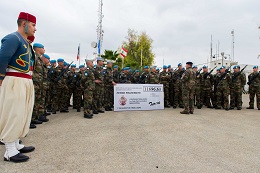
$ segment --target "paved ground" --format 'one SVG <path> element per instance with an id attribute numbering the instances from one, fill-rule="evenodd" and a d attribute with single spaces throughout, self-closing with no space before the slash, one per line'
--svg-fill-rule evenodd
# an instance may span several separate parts
<path id="1" fill-rule="evenodd" d="M 110 173 L 146 173 L 177 172 L 212 173 L 217 172 L 221 173 L 230 172 L 260 173 L 260 111 L 243 109 L 242 111 L 233 110 L 231 111 L 206 109 L 196 110 L 194 115 L 183 115 L 179 114 L 180 109 L 167 109 L 163 111 L 113 112 L 108 112 L 96 116 L 91 120 L 84 119 L 82 113 L 76 113 L 74 109 L 68 114 L 58 114 L 49 116 L 50 122 L 38 126 L 36 130 L 31 130 L 27 138 L 23 139 L 24 143 L 32 145 L 36 147 L 36 151 L 32 153 L 28 154 L 31 158 L 28 162 L 16 164 L 7 162 L 0 160 L 0 172 L 52 173 L 57 172 Z M 4 147 L 0 146 L 0 156 L 4 155 Z M 248 102 L 247 96 L 244 96 L 245 108 Z"/>

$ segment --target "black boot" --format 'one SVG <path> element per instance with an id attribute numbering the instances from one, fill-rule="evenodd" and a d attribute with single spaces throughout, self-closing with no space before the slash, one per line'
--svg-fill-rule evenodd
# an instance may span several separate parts
<path id="1" fill-rule="evenodd" d="M 42 121 L 38 120 L 33 120 L 32 119 L 31 124 L 42 124 Z"/>
<path id="2" fill-rule="evenodd" d="M 99 114 L 98 111 L 94 110 L 93 109 L 93 114 Z"/>
<path id="3" fill-rule="evenodd" d="M 84 114 L 84 118 L 88 119 L 92 119 L 94 117 L 90 114 Z"/>
<path id="4" fill-rule="evenodd" d="M 77 112 L 80 112 L 82 110 L 79 108 L 77 108 Z"/>
<path id="5" fill-rule="evenodd" d="M 47 117 L 43 115 L 39 117 L 39 120 L 43 122 L 48 122 L 50 120 L 46 118 Z"/>
<path id="6" fill-rule="evenodd" d="M 100 110 L 98 110 L 98 113 L 104 113 L 104 111 Z"/>
<path id="7" fill-rule="evenodd" d="M 60 110 L 60 113 L 68 113 L 69 111 L 65 109 L 64 110 Z"/>
<path id="8" fill-rule="evenodd" d="M 25 161 L 29 160 L 29 157 L 25 155 L 21 154 L 23 153 L 18 153 L 17 155 L 13 156 L 8 159 L 4 157 L 4 161 L 9 161 L 17 163 L 21 162 L 25 162 Z"/>
<path id="9" fill-rule="evenodd" d="M 31 123 L 30 125 L 30 129 L 35 129 L 36 127 L 36 125 Z"/>

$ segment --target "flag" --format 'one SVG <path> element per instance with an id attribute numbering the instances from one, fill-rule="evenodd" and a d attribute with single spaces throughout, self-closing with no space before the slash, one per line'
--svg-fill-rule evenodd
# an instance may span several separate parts
<path id="1" fill-rule="evenodd" d="M 80 58 L 80 44 L 78 47 L 77 60 L 77 62 Z"/>
<path id="2" fill-rule="evenodd" d="M 124 58 L 127 56 L 127 52 L 129 51 L 122 46 L 120 55 Z"/>

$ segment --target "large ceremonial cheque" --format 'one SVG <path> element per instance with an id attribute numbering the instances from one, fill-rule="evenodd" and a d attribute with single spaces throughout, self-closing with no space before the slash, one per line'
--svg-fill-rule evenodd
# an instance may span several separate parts
<path id="1" fill-rule="evenodd" d="M 163 85 L 161 84 L 118 84 L 114 86 L 114 111 L 124 111 L 143 110 L 155 110 L 164 109 L 164 98 Z"/>

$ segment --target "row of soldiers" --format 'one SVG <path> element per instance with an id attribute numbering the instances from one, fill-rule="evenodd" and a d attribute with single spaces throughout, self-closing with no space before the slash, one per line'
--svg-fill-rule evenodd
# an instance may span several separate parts
<path id="1" fill-rule="evenodd" d="M 104 111 L 112 111 L 113 105 L 113 86 L 118 83 L 149 84 L 163 84 L 164 88 L 164 103 L 165 107 L 184 108 L 183 97 L 183 80 L 186 70 L 180 62 L 175 70 L 169 66 L 164 65 L 162 71 L 154 66 L 151 67 L 145 66 L 142 73 L 138 70 L 132 71 L 130 67 L 125 67 L 120 72 L 117 65 L 113 66 L 112 61 L 107 61 L 106 68 L 103 68 L 104 62 L 103 58 L 97 58 L 95 66 L 92 60 L 86 60 L 86 65 L 80 65 L 78 73 L 76 70 L 76 65 L 66 63 L 63 59 L 53 60 L 46 54 L 42 44 L 36 43 L 33 46 L 36 56 L 33 78 L 36 96 L 34 109 L 32 119 L 31 128 L 35 128 L 35 124 L 40 124 L 49 120 L 45 117 L 51 113 L 54 114 L 58 111 L 65 113 L 69 112 L 68 108 L 70 105 L 71 96 L 73 99 L 73 108 L 80 112 L 82 107 L 84 107 L 84 117 L 89 119 L 93 118 L 93 114 L 104 113 Z M 246 80 L 246 75 L 242 73 L 244 69 L 240 70 L 240 66 L 234 66 L 232 71 L 224 66 L 216 70 L 214 76 L 212 73 L 214 69 L 210 71 L 206 65 L 199 70 L 197 66 L 193 66 L 192 69 L 194 73 L 194 92 L 193 94 L 194 104 L 200 110 L 204 105 L 209 108 L 224 109 L 228 110 L 236 108 L 242 110 L 242 94 Z M 248 76 L 249 82 L 250 105 L 248 109 L 254 109 L 254 97 L 257 96 L 257 108 L 260 109 L 260 77 L 257 66 L 254 66 L 253 73 Z M 229 94 L 230 96 L 230 104 L 229 101 Z"/>

